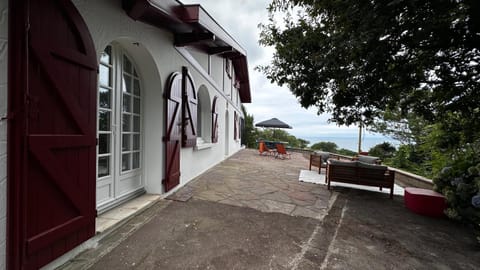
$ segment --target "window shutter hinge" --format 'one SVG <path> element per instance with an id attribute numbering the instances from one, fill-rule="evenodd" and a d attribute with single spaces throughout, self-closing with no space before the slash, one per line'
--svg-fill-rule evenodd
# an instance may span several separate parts
<path id="1" fill-rule="evenodd" d="M 0 121 L 6 120 L 10 120 L 13 119 L 14 115 L 14 113 L 10 113 L 10 114 L 1 115 L 0 117 Z"/>

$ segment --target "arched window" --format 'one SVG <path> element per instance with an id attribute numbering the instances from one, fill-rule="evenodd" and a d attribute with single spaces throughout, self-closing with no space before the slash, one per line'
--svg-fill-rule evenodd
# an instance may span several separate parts
<path id="1" fill-rule="evenodd" d="M 212 120 L 211 115 L 211 110 L 210 97 L 208 91 L 206 87 L 202 85 L 199 89 L 198 93 L 197 118 L 197 144 L 207 143 L 211 143 L 211 124 Z"/>

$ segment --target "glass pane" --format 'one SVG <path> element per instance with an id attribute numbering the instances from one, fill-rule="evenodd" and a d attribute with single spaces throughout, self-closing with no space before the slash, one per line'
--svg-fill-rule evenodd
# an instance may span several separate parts
<path id="1" fill-rule="evenodd" d="M 130 134 L 123 134 L 122 137 L 122 151 L 129 151 L 130 149 Z"/>
<path id="2" fill-rule="evenodd" d="M 129 95 L 124 94 L 123 97 L 123 112 L 131 112 L 131 98 L 133 98 Z"/>
<path id="3" fill-rule="evenodd" d="M 133 98 L 133 112 L 137 114 L 140 114 L 140 99 L 138 98 Z"/>
<path id="4" fill-rule="evenodd" d="M 99 134 L 99 154 L 103 154 L 110 153 L 110 142 L 111 142 L 110 138 L 110 134 Z"/>
<path id="5" fill-rule="evenodd" d="M 132 80 L 131 76 L 127 75 L 128 74 L 123 74 L 122 91 L 125 92 L 131 93 L 132 91 Z"/>
<path id="6" fill-rule="evenodd" d="M 135 68 L 133 68 L 133 73 L 135 77 L 139 77 Z"/>
<path id="7" fill-rule="evenodd" d="M 140 85 L 139 80 L 135 79 L 134 80 L 134 86 L 133 84 L 134 93 L 135 95 L 140 96 Z"/>
<path id="8" fill-rule="evenodd" d="M 133 116 L 133 131 L 136 132 L 140 132 L 140 117 L 138 116 Z"/>
<path id="9" fill-rule="evenodd" d="M 122 131 L 131 131 L 131 115 L 127 114 L 122 114 Z"/>
<path id="10" fill-rule="evenodd" d="M 132 64 L 128 58 L 124 55 L 123 58 L 123 68 L 124 72 L 128 72 L 128 73 L 132 74 Z"/>
<path id="11" fill-rule="evenodd" d="M 102 131 L 109 131 L 111 130 L 111 126 L 110 111 L 99 110 L 99 130 Z"/>
<path id="12" fill-rule="evenodd" d="M 111 93 L 110 89 L 105 89 L 107 88 L 100 87 L 99 90 L 99 104 L 100 108 L 111 108 Z"/>
<path id="13" fill-rule="evenodd" d="M 132 163 L 132 168 L 135 169 L 140 167 L 140 153 L 138 152 L 134 153 L 133 152 Z"/>
<path id="14" fill-rule="evenodd" d="M 123 154 L 122 157 L 122 171 L 125 171 L 130 170 L 130 154 Z"/>
<path id="15" fill-rule="evenodd" d="M 98 177 L 108 176 L 110 171 L 110 156 L 106 156 L 108 157 L 99 157 L 98 162 Z"/>
<path id="16" fill-rule="evenodd" d="M 100 85 L 111 86 L 111 68 L 106 66 L 102 64 L 100 64 L 99 71 L 99 81 Z"/>
<path id="17" fill-rule="evenodd" d="M 134 134 L 133 137 L 133 150 L 140 150 L 140 135 L 138 134 Z"/>
<path id="18" fill-rule="evenodd" d="M 109 46 L 107 46 L 104 51 L 105 52 L 102 52 L 101 56 L 100 61 L 104 63 L 111 64 L 111 47 Z"/>

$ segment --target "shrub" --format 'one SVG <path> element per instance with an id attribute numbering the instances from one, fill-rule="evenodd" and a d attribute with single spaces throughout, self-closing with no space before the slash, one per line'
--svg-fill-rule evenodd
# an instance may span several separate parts
<path id="1" fill-rule="evenodd" d="M 382 160 L 384 161 L 389 158 L 393 157 L 394 153 L 396 152 L 396 148 L 391 144 L 388 142 L 384 142 L 380 144 L 378 144 L 369 149 L 369 155 L 378 157 Z"/>
<path id="2" fill-rule="evenodd" d="M 344 148 L 342 148 L 338 150 L 337 149 L 336 153 L 342 155 L 348 156 L 352 156 L 352 157 L 357 155 L 358 153 L 354 151 L 349 150 Z"/>
<path id="3" fill-rule="evenodd" d="M 311 149 L 315 150 L 319 150 L 327 152 L 335 153 L 336 152 L 338 147 L 336 143 L 332 142 L 320 142 L 313 144 L 311 147 Z"/>
<path id="4" fill-rule="evenodd" d="M 444 167 L 438 175 L 434 179 L 434 189 L 445 195 L 448 205 L 446 215 L 450 218 L 472 226 L 475 232 L 477 240 L 480 244 L 480 157 L 473 151 L 466 151 L 458 155 L 454 155 L 453 160 L 450 166 Z"/>

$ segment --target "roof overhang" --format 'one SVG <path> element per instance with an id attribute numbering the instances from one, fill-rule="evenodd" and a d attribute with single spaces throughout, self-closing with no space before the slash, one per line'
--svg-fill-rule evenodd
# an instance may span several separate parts
<path id="1" fill-rule="evenodd" d="M 186 5 L 174 0 L 123 0 L 123 8 L 132 19 L 141 21 L 169 31 L 174 35 L 174 46 L 191 46 L 201 50 L 210 55 L 218 55 L 231 60 L 234 68 L 236 79 L 240 86 L 239 90 L 240 96 L 240 100 L 244 103 L 251 103 L 251 98 L 246 51 L 240 45 L 199 5 Z"/>

